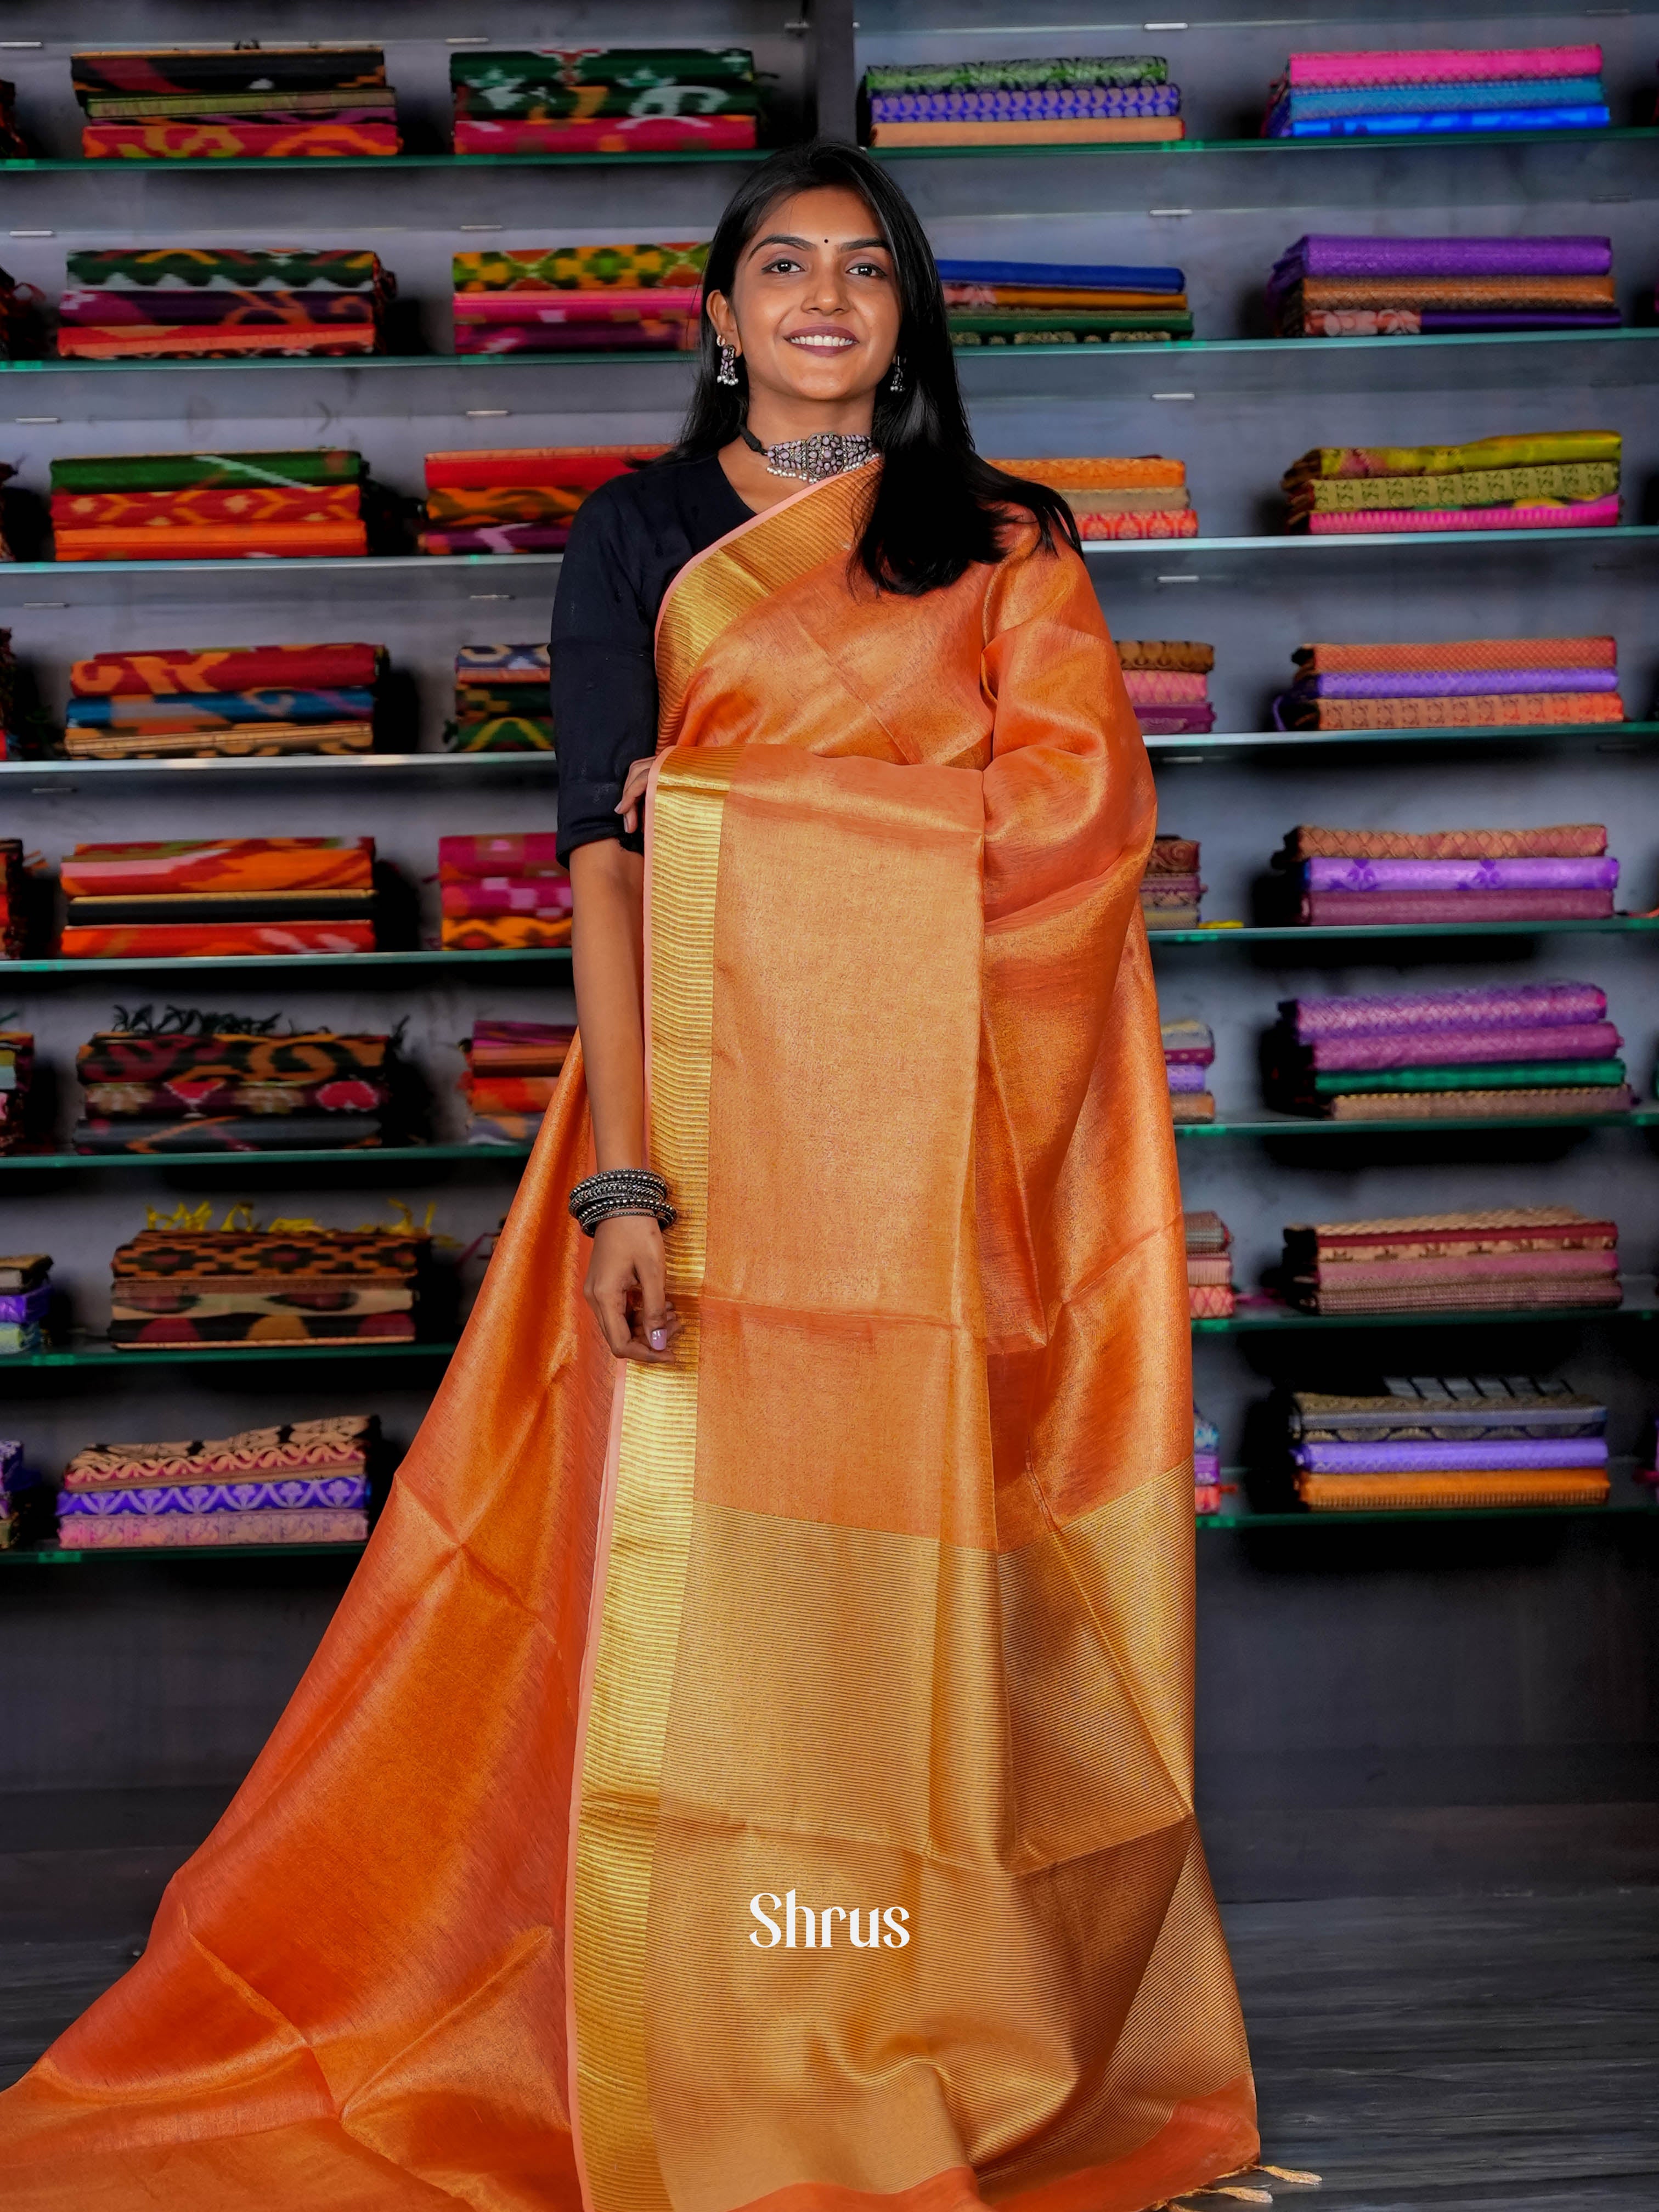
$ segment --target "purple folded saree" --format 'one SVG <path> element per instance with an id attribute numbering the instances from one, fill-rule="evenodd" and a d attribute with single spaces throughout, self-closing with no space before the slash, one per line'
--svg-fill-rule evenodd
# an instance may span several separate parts
<path id="1" fill-rule="evenodd" d="M 1279 1012 L 1293 1025 L 1299 1042 L 1358 1036 L 1382 1036 L 1490 1028 L 1520 1030 L 1598 1023 L 1607 1018 L 1605 991 L 1587 983 L 1565 981 L 1528 985 L 1469 987 L 1404 994 L 1348 995 L 1280 1001 Z"/>
<path id="2" fill-rule="evenodd" d="M 1212 704 L 1162 705 L 1144 705 L 1135 708 L 1136 720 L 1144 736 L 1208 733 L 1215 726 L 1215 711 Z"/>
<path id="3" fill-rule="evenodd" d="M 1606 1021 L 1546 1027 L 1423 1030 L 1322 1038 L 1299 1047 L 1308 1064 L 1316 1073 L 1372 1073 L 1422 1066 L 1477 1066 L 1488 1063 L 1583 1060 L 1616 1055 L 1624 1042 L 1615 1026 Z"/>
<path id="4" fill-rule="evenodd" d="M 1607 919 L 1613 915 L 1613 892 L 1607 890 L 1559 889 L 1518 891 L 1465 890 L 1429 891 L 1402 890 L 1307 892 L 1301 902 L 1300 921 L 1309 926 L 1348 927 L 1433 927 L 1446 925 L 1474 928 L 1500 923 Z"/>
<path id="5" fill-rule="evenodd" d="M 1310 892 L 1449 891 L 1481 893 L 1533 890 L 1610 890 L 1617 887 L 1620 865 L 1615 859 L 1389 860 L 1314 858 L 1302 864 L 1304 881 Z"/>
<path id="6" fill-rule="evenodd" d="M 1310 1443 L 1293 1447 L 1295 1463 L 1309 1471 L 1332 1474 L 1407 1474 L 1427 1470 L 1449 1471 L 1504 1470 L 1521 1468 L 1579 1468 L 1606 1465 L 1608 1450 L 1604 1438 L 1516 1438 L 1455 1443 L 1426 1440 L 1375 1443 Z"/>
<path id="7" fill-rule="evenodd" d="M 365 1477 L 336 1474 L 319 1477 L 223 1482 L 101 1487 L 94 1491 L 64 1490 L 58 1498 L 58 1513 L 64 1521 L 83 1517 L 104 1519 L 122 1516 L 310 1510 L 361 1510 L 367 1507 L 370 1492 Z"/>
<path id="8" fill-rule="evenodd" d="M 0 1325 L 19 1326 L 38 1323 L 44 1319 L 48 1310 L 52 1292 L 49 1284 L 22 1292 L 0 1294 Z"/>
<path id="9" fill-rule="evenodd" d="M 1479 696 L 1505 693 L 1577 693 L 1618 691 L 1620 679 L 1616 670 L 1565 667 L 1537 667 L 1515 670 L 1498 669 L 1326 674 L 1298 677 L 1287 696 L 1298 700 L 1318 698 L 1358 699 Z"/>
<path id="10" fill-rule="evenodd" d="M 1207 1071 L 1204 1066 L 1192 1063 L 1166 1061 L 1167 1088 L 1170 1093 L 1196 1093 L 1204 1091 L 1207 1087 Z"/>
<path id="11" fill-rule="evenodd" d="M 1296 282 L 1304 275 L 1316 277 L 1605 275 L 1612 269 L 1612 240 L 1584 235 L 1458 238 L 1447 236 L 1394 238 L 1314 234 L 1303 236 L 1275 264 L 1274 278 L 1282 271 L 1293 272 L 1283 281 Z"/>

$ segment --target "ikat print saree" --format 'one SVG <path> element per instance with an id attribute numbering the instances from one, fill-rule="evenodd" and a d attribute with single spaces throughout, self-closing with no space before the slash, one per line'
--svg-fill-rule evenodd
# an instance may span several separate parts
<path id="1" fill-rule="evenodd" d="M 1184 1240 L 1156 1005 L 1137 895 L 1155 814 L 1145 754 L 1084 563 L 1030 541 L 921 600 L 854 591 L 846 559 L 872 478 L 862 471 L 797 494 L 690 563 L 670 590 L 658 635 L 662 748 L 647 808 L 649 1147 L 681 1210 L 666 1250 L 684 1334 L 662 1367 L 616 1366 L 580 1300 L 587 1254 L 564 1200 L 592 1160 L 579 1048 L 571 1052 L 465 1338 L 323 1648 L 226 1820 L 171 1887 L 143 1959 L 0 2103 L 9 2212 L 82 2212 L 100 2190 L 162 2190 L 179 2212 L 303 2199 L 318 2212 L 423 2206 L 464 2186 L 481 2212 L 541 2203 L 589 2212 L 912 2211 L 1139 2212 L 1248 2163 L 1258 2141 L 1245 2038 L 1192 1810 L 1192 1417 Z"/>

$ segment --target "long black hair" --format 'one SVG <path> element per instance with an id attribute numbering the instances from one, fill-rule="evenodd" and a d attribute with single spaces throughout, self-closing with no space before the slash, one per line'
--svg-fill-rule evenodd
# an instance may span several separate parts
<path id="1" fill-rule="evenodd" d="M 881 165 L 852 145 L 823 139 L 779 151 L 750 173 L 728 203 L 709 246 L 703 289 L 730 297 L 740 258 L 769 210 L 787 198 L 823 187 L 848 187 L 867 204 L 890 250 L 902 313 L 896 349 L 903 363 L 903 390 L 894 394 L 884 378 L 875 396 L 872 432 L 884 462 L 856 552 L 856 561 L 879 590 L 915 596 L 954 582 L 971 563 L 998 562 L 1009 508 L 1023 509 L 1036 521 L 1044 545 L 1052 550 L 1056 532 L 1078 549 L 1075 520 L 1060 494 L 993 467 L 976 454 L 959 387 L 939 279 L 930 246 L 915 210 Z M 739 359 L 736 388 L 716 382 L 720 343 L 705 307 L 700 318 L 698 376 L 678 443 L 667 461 L 707 458 L 738 437 L 747 416 L 747 373 Z"/>

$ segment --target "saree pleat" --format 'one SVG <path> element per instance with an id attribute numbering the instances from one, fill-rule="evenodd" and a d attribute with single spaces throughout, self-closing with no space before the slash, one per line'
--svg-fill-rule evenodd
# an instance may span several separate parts
<path id="1" fill-rule="evenodd" d="M 119 2212 L 161 2195 L 188 2212 L 295 2202 L 359 2209 L 463 2202 L 483 2212 L 1139 2212 L 1248 2162 L 1257 2148 L 1248 2052 L 1192 1810 L 1191 1412 L 1185 1254 L 1160 1033 L 1138 890 L 1154 827 L 1151 775 L 1084 564 L 1030 543 L 917 602 L 854 588 L 848 570 L 867 474 L 796 494 L 693 561 L 672 586 L 658 629 L 662 746 L 647 800 L 646 1031 L 650 1156 L 674 1191 L 668 1286 L 685 1325 L 670 1363 L 616 1367 L 580 1305 L 586 1249 L 563 1201 L 592 1159 L 579 1049 L 573 1047 L 467 1333 L 317 1660 L 228 1815 L 172 1886 L 145 1957 L 0 2104 L 0 2159 L 18 2212 Z"/>

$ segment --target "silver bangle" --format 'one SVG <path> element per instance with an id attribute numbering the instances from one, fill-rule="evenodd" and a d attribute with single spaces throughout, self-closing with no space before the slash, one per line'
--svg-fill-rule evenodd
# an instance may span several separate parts
<path id="1" fill-rule="evenodd" d="M 580 1182 L 569 1194 L 568 1210 L 585 1235 L 592 1237 L 600 1222 L 623 1213 L 646 1214 L 654 1218 L 662 1231 L 670 1228 L 678 1217 L 670 1200 L 666 1181 L 651 1170 L 619 1169 L 601 1171 Z"/>

